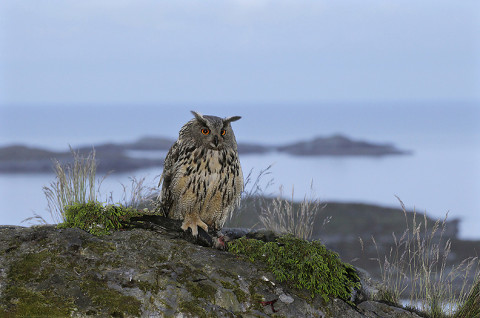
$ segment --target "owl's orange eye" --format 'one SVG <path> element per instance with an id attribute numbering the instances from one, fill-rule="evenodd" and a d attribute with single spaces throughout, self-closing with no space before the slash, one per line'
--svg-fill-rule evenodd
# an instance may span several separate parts
<path id="1" fill-rule="evenodd" d="M 201 130 L 202 134 L 207 135 L 210 133 L 210 130 L 205 128 Z"/>
<path id="2" fill-rule="evenodd" d="M 226 134 L 226 130 L 224 129 L 221 130 L 221 135 L 224 136 Z"/>

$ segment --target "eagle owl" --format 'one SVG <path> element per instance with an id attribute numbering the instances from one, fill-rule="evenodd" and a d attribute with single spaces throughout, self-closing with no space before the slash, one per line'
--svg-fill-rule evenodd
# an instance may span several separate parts
<path id="1" fill-rule="evenodd" d="M 163 185 L 159 197 L 159 208 L 162 213 L 170 218 L 183 220 L 182 229 L 186 231 L 189 227 L 195 237 L 198 233 L 197 225 L 208 232 L 209 228 L 215 230 L 220 229 L 224 224 L 228 216 L 238 204 L 243 187 L 243 175 L 238 156 L 236 140 L 230 123 L 239 120 L 241 116 L 236 116 L 225 118 L 205 115 L 192 111 L 194 118 L 185 124 L 180 130 L 178 140 L 172 145 L 165 159 L 164 168 L 159 185 Z"/>

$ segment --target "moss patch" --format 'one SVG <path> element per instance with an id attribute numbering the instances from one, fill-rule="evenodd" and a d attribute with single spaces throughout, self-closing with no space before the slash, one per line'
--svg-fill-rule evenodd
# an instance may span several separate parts
<path id="1" fill-rule="evenodd" d="M 3 297 L 7 305 L 4 306 L 4 310 L 0 307 L 0 317 L 68 317 L 74 308 L 73 300 L 62 297 L 49 290 L 38 292 L 15 286 L 11 286 L 5 289 L 5 294 Z"/>
<path id="2" fill-rule="evenodd" d="M 13 278 L 14 281 L 22 281 L 35 280 L 40 281 L 46 279 L 46 274 L 44 269 L 42 265 L 43 263 L 47 264 L 52 263 L 48 262 L 50 252 L 46 251 L 42 251 L 42 252 L 26 254 L 10 268 L 10 270 L 8 273 L 9 278 Z"/>
<path id="3" fill-rule="evenodd" d="M 254 309 L 259 310 L 263 310 L 263 306 L 261 304 L 262 301 L 264 301 L 264 297 L 256 292 L 257 283 L 253 282 L 250 286 L 249 284 L 250 301 L 253 306 Z"/>
<path id="4" fill-rule="evenodd" d="M 228 247 L 229 251 L 236 254 L 243 255 L 249 260 L 253 262 L 258 260 L 263 262 L 267 265 L 267 269 L 271 271 L 277 280 L 284 282 L 298 289 L 305 289 L 309 291 L 313 297 L 317 294 L 321 295 L 326 302 L 329 297 L 340 298 L 347 301 L 350 299 L 351 293 L 354 287 L 359 287 L 359 279 L 354 269 L 351 265 L 341 262 L 338 255 L 331 251 L 327 250 L 325 246 L 318 241 L 309 242 L 301 239 L 296 238 L 290 235 L 279 237 L 275 242 L 265 242 L 253 239 L 241 238 L 230 243 Z"/>
<path id="5" fill-rule="evenodd" d="M 234 288 L 233 291 L 238 301 L 238 302 L 243 303 L 247 301 L 249 297 L 246 293 L 239 288 Z"/>
<path id="6" fill-rule="evenodd" d="M 200 317 L 202 318 L 207 317 L 206 311 L 202 308 L 198 301 L 193 300 L 191 301 L 184 301 L 180 302 L 178 308 L 180 313 L 185 313 L 193 315 L 195 317 Z"/>
<path id="7" fill-rule="evenodd" d="M 195 299 L 202 298 L 212 302 L 214 301 L 216 292 L 216 288 L 213 286 L 209 284 L 202 282 L 203 281 L 197 282 L 191 282 L 189 281 L 184 284 L 189 292 Z"/>
<path id="8" fill-rule="evenodd" d="M 113 252 L 117 249 L 114 243 L 110 242 L 98 241 L 99 242 L 93 241 L 87 241 L 82 244 L 82 248 L 91 250 L 91 252 L 97 255 L 102 255 L 106 253 Z"/>
<path id="9" fill-rule="evenodd" d="M 105 309 L 109 315 L 116 316 L 123 316 L 124 313 L 132 316 L 139 316 L 140 312 L 141 302 L 132 296 L 126 296 L 115 290 L 108 288 L 106 283 L 92 277 L 92 278 L 81 283 L 81 288 L 89 297 L 94 304 L 100 308 Z"/>
<path id="10" fill-rule="evenodd" d="M 240 303 L 246 302 L 249 298 L 250 297 L 235 284 L 227 281 L 222 281 L 220 282 L 224 288 L 232 291 L 237 299 Z"/>
<path id="11" fill-rule="evenodd" d="M 76 227 L 98 236 L 111 234 L 113 231 L 121 229 L 125 227 L 125 221 L 128 221 L 131 217 L 140 215 L 137 210 L 119 205 L 110 205 L 104 206 L 103 204 L 96 202 L 91 202 L 84 204 L 78 204 L 70 205 L 65 208 L 65 223 L 59 224 L 59 228 L 71 228 Z"/>
<path id="12" fill-rule="evenodd" d="M 222 281 L 220 282 L 225 289 L 234 289 L 235 287 L 235 285 L 229 282 L 225 281 Z"/>
<path id="13" fill-rule="evenodd" d="M 156 294 L 161 289 L 158 283 L 159 282 L 151 283 L 147 281 L 135 281 L 136 287 L 137 285 L 139 289 L 146 293 L 147 292 L 151 292 L 152 294 Z"/>

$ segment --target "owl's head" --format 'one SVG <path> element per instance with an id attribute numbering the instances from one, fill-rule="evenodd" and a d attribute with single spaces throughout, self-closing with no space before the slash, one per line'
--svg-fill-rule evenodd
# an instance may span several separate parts
<path id="1" fill-rule="evenodd" d="M 180 138 L 187 138 L 194 141 L 196 146 L 202 146 L 208 149 L 217 150 L 226 149 L 230 148 L 236 150 L 237 145 L 233 131 L 230 124 L 231 122 L 239 120 L 241 116 L 235 116 L 226 118 L 222 118 L 214 116 L 204 115 L 194 111 L 191 111 L 195 118 L 190 121 L 184 126 L 180 132 Z"/>

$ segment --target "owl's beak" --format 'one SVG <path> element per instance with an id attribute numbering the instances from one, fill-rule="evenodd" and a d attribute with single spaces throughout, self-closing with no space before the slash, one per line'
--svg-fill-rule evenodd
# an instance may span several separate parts
<path id="1" fill-rule="evenodd" d="M 217 146 L 218 148 L 218 137 L 219 136 L 215 135 L 213 141 L 213 142 L 216 148 Z"/>

